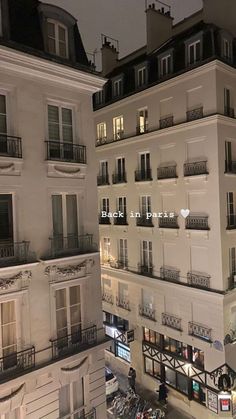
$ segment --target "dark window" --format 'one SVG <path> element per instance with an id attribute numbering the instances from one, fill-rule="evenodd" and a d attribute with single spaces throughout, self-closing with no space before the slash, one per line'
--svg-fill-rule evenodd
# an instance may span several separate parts
<path id="1" fill-rule="evenodd" d="M 152 359 L 145 356 L 144 355 L 144 359 L 145 373 L 146 373 L 154 377 L 160 377 L 161 375 L 161 368 L 160 363 Z"/>
<path id="2" fill-rule="evenodd" d="M 193 347 L 192 348 L 192 362 L 197 366 L 201 368 L 204 368 L 204 351 L 203 351 L 200 349 Z"/>
<path id="3" fill-rule="evenodd" d="M 8 241 L 9 242 L 13 242 L 13 224 L 12 203 L 12 195 L 7 195 L 4 194 L 0 195 L 0 242 Z"/>
<path id="4" fill-rule="evenodd" d="M 165 379 L 166 383 L 176 388 L 176 372 L 173 370 L 165 366 Z"/>
<path id="5" fill-rule="evenodd" d="M 178 356 L 187 360 L 188 358 L 188 346 L 185 344 L 181 342 L 171 338 L 164 336 L 164 348 L 165 350 L 174 354 Z"/>
<path id="6" fill-rule="evenodd" d="M 188 378 L 182 374 L 176 373 L 177 383 L 176 387 L 181 393 L 188 394 Z"/>

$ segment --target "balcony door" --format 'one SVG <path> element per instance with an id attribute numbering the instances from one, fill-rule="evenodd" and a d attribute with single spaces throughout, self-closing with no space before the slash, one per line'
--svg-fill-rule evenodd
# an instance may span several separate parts
<path id="1" fill-rule="evenodd" d="M 146 213 L 151 212 L 151 196 L 141 196 L 140 199 L 140 209 L 141 215 L 146 217 Z"/>
<path id="2" fill-rule="evenodd" d="M 235 214 L 235 206 L 234 193 L 232 192 L 228 192 L 227 195 L 227 213 L 228 223 L 228 227 L 231 227 L 236 225 Z"/>
<path id="3" fill-rule="evenodd" d="M 0 154 L 7 154 L 7 117 L 6 100 L 6 96 L 1 94 L 0 95 Z"/>
<path id="4" fill-rule="evenodd" d="M 74 137 L 72 109 L 66 107 L 53 105 L 49 104 L 48 107 L 48 138 L 49 142 L 48 147 L 49 159 L 67 160 L 73 160 L 73 135 Z"/>
<path id="5" fill-rule="evenodd" d="M 230 89 L 226 88 L 224 90 L 224 100 L 225 114 L 229 116 L 230 116 L 231 102 L 231 93 Z"/>
<path id="6" fill-rule="evenodd" d="M 141 134 L 146 132 L 148 127 L 148 110 L 147 108 L 143 108 L 138 111 L 137 122 L 137 127 L 138 133 L 140 133 Z"/>
<path id="7" fill-rule="evenodd" d="M 232 167 L 232 143 L 229 141 L 225 141 L 225 170 L 226 172 L 231 171 Z"/>
<path id="8" fill-rule="evenodd" d="M 152 266 L 152 242 L 150 241 L 145 240 L 143 241 L 142 242 L 141 250 L 142 252 L 142 264 L 145 268 L 150 269 Z"/>
<path id="9" fill-rule="evenodd" d="M 122 181 L 124 179 L 125 173 L 125 158 L 123 157 L 119 157 L 121 158 L 117 158 L 116 162 L 117 174 L 118 181 Z"/>
<path id="10" fill-rule="evenodd" d="M 17 365 L 17 340 L 16 317 L 16 309 L 15 305 L 16 305 L 14 300 L 10 301 L 4 302 L 0 304 L 0 355 L 3 359 L 1 367 L 4 370 L 11 368 Z"/>
<path id="11" fill-rule="evenodd" d="M 150 153 L 143 153 L 141 154 L 140 155 L 140 166 L 141 174 L 145 176 L 146 175 L 148 176 L 150 172 Z"/>
<path id="12" fill-rule="evenodd" d="M 124 218 L 126 215 L 126 197 L 118 197 L 117 200 L 117 210 L 122 212 L 124 214 Z"/>
<path id="13" fill-rule="evenodd" d="M 52 209 L 53 231 L 53 241 L 52 245 L 54 251 L 66 249 L 76 249 L 78 246 L 78 224 L 77 201 L 77 197 L 75 194 L 71 195 L 61 195 L 52 195 Z"/>
<path id="14" fill-rule="evenodd" d="M 12 200 L 12 195 L 4 194 L 0 194 L 0 261 L 2 257 L 3 258 L 10 257 L 14 256 L 13 233 L 13 223 Z"/>
<path id="15" fill-rule="evenodd" d="M 127 267 L 128 265 L 128 252 L 127 239 L 120 239 L 119 242 L 119 262 L 121 263 L 122 267 Z"/>
<path id="16" fill-rule="evenodd" d="M 113 130 L 114 140 L 118 140 L 122 138 L 124 130 L 124 123 L 123 116 L 118 116 L 120 117 L 113 118 Z"/>

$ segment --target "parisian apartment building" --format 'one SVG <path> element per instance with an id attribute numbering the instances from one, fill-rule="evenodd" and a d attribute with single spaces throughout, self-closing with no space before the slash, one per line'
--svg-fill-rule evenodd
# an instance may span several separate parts
<path id="1" fill-rule="evenodd" d="M 96 139 L 98 200 L 102 278 L 103 318 L 106 335 L 112 339 L 110 347 L 106 352 L 106 360 L 116 369 L 127 373 L 130 365 L 135 368 L 138 382 L 150 390 L 156 390 L 161 380 L 166 383 L 169 390 L 168 399 L 177 407 L 197 418 L 236 417 L 235 391 L 236 365 L 236 123 L 236 48 L 235 1 L 204 0 L 202 9 L 174 25 L 170 8 L 158 2 L 147 4 L 146 15 L 147 40 L 145 46 L 120 59 L 116 40 L 103 36 L 102 54 L 103 74 L 107 81 L 103 89 L 94 95 L 94 112 Z"/>
<path id="2" fill-rule="evenodd" d="M 0 7 L 0 415 L 1 419 L 85 419 L 102 419 L 106 418 L 104 363 L 104 350 L 107 340 L 103 331 L 100 274 L 100 260 L 98 248 L 97 194 L 92 99 L 94 93 L 102 88 L 104 80 L 95 73 L 86 56 L 76 19 L 61 8 L 34 0 L 0 0 Z"/>

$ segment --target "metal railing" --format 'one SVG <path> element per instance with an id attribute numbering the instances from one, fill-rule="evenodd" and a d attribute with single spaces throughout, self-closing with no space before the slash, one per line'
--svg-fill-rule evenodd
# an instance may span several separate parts
<path id="1" fill-rule="evenodd" d="M 45 141 L 46 147 L 46 154 L 47 160 L 53 160 L 78 163 L 85 164 L 86 164 L 86 146 L 71 143 L 67 142 L 62 142 L 50 140 L 51 141 Z"/>
<path id="2" fill-rule="evenodd" d="M 148 132 L 148 122 L 144 122 L 146 123 L 142 125 L 137 125 L 136 130 L 136 134 L 139 135 L 143 134 Z"/>
<path id="3" fill-rule="evenodd" d="M 101 175 L 97 175 L 97 186 L 109 185 L 109 176 L 108 174 L 105 174 Z"/>
<path id="4" fill-rule="evenodd" d="M 207 161 L 197 161 L 195 162 L 186 162 L 184 165 L 184 176 L 191 176 L 204 174 L 208 174 L 207 165 Z"/>
<path id="5" fill-rule="evenodd" d="M 105 216 L 105 217 L 101 215 L 103 214 L 99 213 L 99 224 L 104 225 L 104 224 L 106 225 L 110 225 L 111 223 L 111 217 Z"/>
<path id="6" fill-rule="evenodd" d="M 116 299 L 116 306 L 124 309 L 125 310 L 130 311 L 130 304 L 129 300 L 125 297 L 117 296 Z"/>
<path id="7" fill-rule="evenodd" d="M 110 266 L 115 269 L 123 269 L 128 268 L 128 259 L 125 258 L 123 259 L 110 261 Z"/>
<path id="8" fill-rule="evenodd" d="M 18 158 L 22 158 L 22 145 L 21 138 L 19 137 L 11 136 L 3 134 L 0 134 L 0 156 L 6 156 Z"/>
<path id="9" fill-rule="evenodd" d="M 197 323 L 193 322 L 189 322 L 188 332 L 190 336 L 191 335 L 197 337 L 201 339 L 206 340 L 210 342 L 212 341 L 212 339 L 211 335 L 212 329 Z"/>
<path id="10" fill-rule="evenodd" d="M 122 216 L 118 217 L 114 217 L 114 225 L 128 225 L 127 218 L 127 214 L 123 212 L 123 215 L 125 216 L 121 217 Z M 117 211 L 118 213 L 118 210 Z"/>
<path id="11" fill-rule="evenodd" d="M 78 330 L 77 332 L 54 339 L 49 340 L 51 343 L 52 359 L 63 357 L 68 354 L 78 353 L 87 349 L 97 343 L 97 328 L 95 324 L 93 326 L 82 330 Z"/>
<path id="12" fill-rule="evenodd" d="M 179 281 L 180 279 L 180 270 L 178 270 L 174 268 L 163 266 L 160 269 L 160 277 L 163 279 L 173 281 Z"/>
<path id="13" fill-rule="evenodd" d="M 228 160 L 230 161 L 225 160 L 225 173 L 231 173 L 236 174 L 236 161 Z"/>
<path id="14" fill-rule="evenodd" d="M 151 181 L 152 179 L 152 172 L 150 168 L 149 168 L 145 170 L 136 170 L 135 173 L 135 180 L 136 182 L 141 181 Z"/>
<path id="15" fill-rule="evenodd" d="M 115 141 L 121 140 L 124 136 L 124 132 L 123 130 L 119 130 L 121 131 L 116 131 L 118 132 L 114 133 L 114 138 L 113 136 L 114 140 Z"/>
<path id="16" fill-rule="evenodd" d="M 20 262 L 26 262 L 29 258 L 29 247 L 30 243 L 29 241 L 15 242 L 6 241 L 4 242 L 0 242 L 0 265 L 7 262 L 8 261 L 12 260 Z"/>
<path id="17" fill-rule="evenodd" d="M 25 371 L 31 369 L 35 367 L 35 347 L 33 346 L 29 348 L 21 351 L 17 351 L 5 356 L 1 357 L 0 360 L 0 377 L 5 376 L 3 377 L 11 376 L 15 374 L 20 371 Z"/>
<path id="18" fill-rule="evenodd" d="M 162 313 L 162 325 L 167 326 L 174 329 L 178 330 L 182 330 L 181 324 L 181 320 L 180 318 L 175 316 L 171 314 L 166 313 Z"/>
<path id="19" fill-rule="evenodd" d="M 104 291 L 102 294 L 102 301 L 103 301 L 109 304 L 113 305 L 114 301 L 113 303 L 113 295 L 110 293 Z"/>
<path id="20" fill-rule="evenodd" d="M 174 217 L 160 217 L 158 220 L 159 224 L 159 228 L 179 228 L 178 221 L 178 216 L 175 215 Z"/>
<path id="21" fill-rule="evenodd" d="M 94 408 L 88 412 L 86 414 L 84 408 L 79 408 L 70 413 L 63 416 L 60 416 L 60 419 L 69 419 L 73 418 L 80 419 L 96 419 L 96 409 Z"/>
<path id="22" fill-rule="evenodd" d="M 157 168 L 157 179 L 159 180 L 164 179 L 177 178 L 176 167 L 176 165 L 171 165 L 173 166 L 165 166 Z"/>
<path id="23" fill-rule="evenodd" d="M 209 230 L 208 221 L 208 216 L 204 215 L 205 216 L 195 215 L 190 215 L 186 218 L 185 223 L 185 227 L 186 229 L 203 230 Z"/>
<path id="24" fill-rule="evenodd" d="M 186 113 L 186 117 L 188 122 L 191 121 L 198 119 L 204 118 L 203 117 L 203 107 L 201 107 L 191 110 L 187 111 Z"/>
<path id="25" fill-rule="evenodd" d="M 235 117 L 234 108 L 226 106 L 224 108 L 224 115 L 229 117 L 233 118 Z"/>
<path id="26" fill-rule="evenodd" d="M 228 230 L 232 229 L 236 229 L 236 214 L 228 214 L 227 217 L 227 228 Z"/>
<path id="27" fill-rule="evenodd" d="M 112 175 L 112 182 L 113 184 L 126 183 L 127 181 L 126 172 L 114 172 Z"/>
<path id="28" fill-rule="evenodd" d="M 93 242 L 93 234 L 87 234 L 85 235 L 70 235 L 66 237 L 61 235 L 50 237 L 49 239 L 51 243 L 51 255 L 52 257 L 56 256 L 60 256 L 78 254 L 83 254 L 92 252 L 96 250 L 96 246 Z"/>
<path id="29" fill-rule="evenodd" d="M 207 275 L 203 273 L 192 272 L 188 272 L 187 275 L 187 280 L 188 284 L 194 286 L 204 288 L 210 288 L 210 275 Z"/>
<path id="30" fill-rule="evenodd" d="M 155 314 L 155 309 L 151 308 L 150 305 L 146 304 L 140 304 L 139 307 L 139 315 L 142 317 L 147 318 L 151 320 L 156 321 Z"/>
<path id="31" fill-rule="evenodd" d="M 153 265 L 151 264 L 147 265 L 149 264 L 143 264 L 139 263 L 138 266 L 138 270 L 139 274 L 147 276 L 152 276 L 153 274 Z"/>
<path id="32" fill-rule="evenodd" d="M 106 144 L 107 140 L 107 137 L 105 136 L 101 137 L 96 139 L 96 145 L 98 146 L 99 145 Z"/>
<path id="33" fill-rule="evenodd" d="M 146 214 L 141 214 L 141 216 L 136 218 L 136 225 L 139 226 L 148 227 L 152 227 L 154 226 L 152 221 L 152 217 L 148 218 L 147 218 Z"/>
<path id="34" fill-rule="evenodd" d="M 160 129 L 162 129 L 170 127 L 174 125 L 174 121 L 173 116 L 168 116 L 170 117 L 161 118 L 159 121 L 159 125 Z"/>

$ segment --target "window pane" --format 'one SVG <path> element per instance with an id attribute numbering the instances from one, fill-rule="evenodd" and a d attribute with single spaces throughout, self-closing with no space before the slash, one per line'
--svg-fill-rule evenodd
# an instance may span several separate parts
<path id="1" fill-rule="evenodd" d="M 153 361 L 149 358 L 145 357 L 145 369 L 146 373 L 148 373 L 152 375 L 153 375 Z"/>
<path id="2" fill-rule="evenodd" d="M 178 373 L 177 374 L 177 389 L 182 392 L 186 394 L 188 394 L 188 381 L 187 377 L 184 376 Z"/>
<path id="3" fill-rule="evenodd" d="M 77 210 L 77 199 L 76 195 L 67 195 L 66 198 L 66 203 L 67 223 L 67 233 L 68 237 L 70 235 L 77 236 L 78 234 L 78 229 Z"/>
<path id="4" fill-rule="evenodd" d="M 0 134 L 7 134 L 7 124 L 6 117 L 5 115 L 1 115 L 0 113 Z"/>
<path id="5" fill-rule="evenodd" d="M 175 371 L 170 369 L 167 367 L 165 367 L 165 373 L 166 383 L 172 385 L 174 387 L 176 387 L 176 375 Z"/>
<path id="6" fill-rule="evenodd" d="M 201 350 L 197 348 L 193 347 L 192 350 L 192 360 L 194 364 L 200 367 L 204 368 L 204 351 Z"/>
<path id="7" fill-rule="evenodd" d="M 63 124 L 67 124 L 72 125 L 72 111 L 71 109 L 63 108 L 62 109 L 62 122 Z"/>
<path id="8" fill-rule="evenodd" d="M 60 26 L 59 27 L 59 39 L 60 41 L 64 41 L 65 43 L 66 39 L 66 32 L 65 28 L 64 28 Z"/>
<path id="9" fill-rule="evenodd" d="M 67 312 L 66 308 L 62 308 L 64 309 L 57 310 L 56 315 L 57 326 L 57 330 L 59 330 L 67 328 Z"/>
<path id="10" fill-rule="evenodd" d="M 0 241 L 13 241 L 13 225 L 12 206 L 12 196 L 10 195 L 1 195 L 0 193 Z"/>
<path id="11" fill-rule="evenodd" d="M 60 195 L 52 195 L 52 206 L 53 226 L 53 232 L 54 236 L 61 235 L 63 235 L 63 226 L 62 207 L 62 196 Z"/>
<path id="12" fill-rule="evenodd" d="M 3 326 L 5 324 L 11 323 L 15 321 L 15 303 L 14 301 L 10 301 L 1 304 L 1 314 L 2 322 Z"/>
<path id="13" fill-rule="evenodd" d="M 154 376 L 156 377 L 160 377 L 161 374 L 160 365 L 158 362 L 154 361 L 153 362 L 153 368 Z"/>
<path id="14" fill-rule="evenodd" d="M 16 324 L 14 323 L 8 325 L 2 326 L 2 346 L 3 348 L 7 347 L 11 347 L 14 346 L 15 348 L 16 340 Z"/>
<path id="15" fill-rule="evenodd" d="M 66 289 L 61 289 L 56 291 L 56 309 L 60 309 L 61 308 L 66 307 Z"/>
<path id="16" fill-rule="evenodd" d="M 59 56 L 61 57 L 65 57 L 63 58 L 67 57 L 66 43 L 62 42 L 59 42 Z"/>
<path id="17" fill-rule="evenodd" d="M 144 336 L 144 340 L 148 342 L 149 342 L 149 329 L 147 328 L 143 328 Z"/>
<path id="18" fill-rule="evenodd" d="M 71 325 L 75 325 L 81 322 L 81 318 L 80 305 L 75 305 L 77 306 L 73 306 L 70 308 L 71 324 Z"/>
<path id="19" fill-rule="evenodd" d="M 59 110 L 57 106 L 48 105 L 48 121 L 49 139 L 52 140 L 58 140 L 60 139 L 59 128 Z"/>
<path id="20" fill-rule="evenodd" d="M 193 397 L 194 399 L 199 401 L 204 404 L 205 404 L 206 400 L 206 391 L 205 387 L 204 387 L 199 383 L 193 380 L 192 383 L 192 391 Z"/>
<path id="21" fill-rule="evenodd" d="M 48 35 L 51 37 L 55 38 L 55 25 L 51 22 L 47 22 L 47 27 Z"/>
<path id="22" fill-rule="evenodd" d="M 80 287 L 79 285 L 77 286 L 70 287 L 69 292 L 70 290 L 70 304 L 71 306 L 79 303 L 80 301 Z"/>

